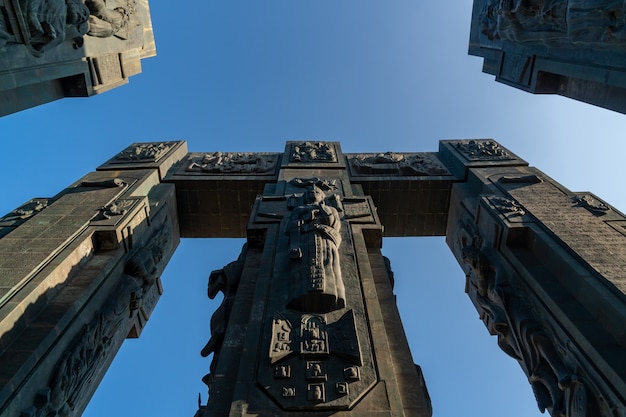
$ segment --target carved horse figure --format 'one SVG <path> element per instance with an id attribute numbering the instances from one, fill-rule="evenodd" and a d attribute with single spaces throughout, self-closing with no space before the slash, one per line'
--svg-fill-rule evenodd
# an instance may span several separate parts
<path id="1" fill-rule="evenodd" d="M 242 251 L 237 260 L 230 263 L 223 268 L 211 272 L 209 279 L 207 292 L 210 299 L 214 299 L 220 291 L 224 296 L 222 303 L 213 314 L 210 321 L 211 336 L 205 347 L 201 350 L 201 354 L 204 358 L 213 353 L 213 358 L 210 365 L 210 373 L 201 378 L 210 388 L 212 376 L 215 371 L 220 350 L 222 346 L 231 312 L 235 301 L 235 297 L 236 293 L 242 273 L 245 256 L 247 252 L 247 244 L 244 244 Z"/>

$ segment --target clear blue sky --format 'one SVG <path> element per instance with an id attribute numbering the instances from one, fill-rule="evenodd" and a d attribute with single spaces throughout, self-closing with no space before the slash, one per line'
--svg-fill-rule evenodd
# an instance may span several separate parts
<path id="1" fill-rule="evenodd" d="M 232 0 L 176 3 L 155 1 L 151 4 L 158 56 L 143 62 L 143 74 L 133 77 L 129 85 L 90 99 L 67 99 L 0 119 L 1 142 L 0 171 L 4 177 L 0 213 L 7 213 L 30 198 L 51 196 L 133 142 L 186 139 L 191 151 L 282 151 L 286 139 L 339 140 L 345 152 L 408 151 L 436 151 L 440 139 L 491 137 L 574 191 L 592 191 L 620 209 L 626 209 L 622 169 L 626 147 L 626 119 L 622 115 L 559 97 L 535 96 L 496 83 L 491 76 L 481 73 L 482 59 L 467 56 L 471 1 L 370 0 L 314 1 L 245 1 Z M 464 274 L 440 238 L 386 240 L 383 249 L 395 269 L 397 297 L 415 361 L 422 365 L 433 402 L 435 416 L 527 417 L 539 415 L 530 387 L 518 365 L 499 350 L 464 293 Z M 165 293 L 141 339 L 127 341 L 84 416 L 194 416 L 198 391 L 206 402 L 206 388 L 199 380 L 208 371 L 209 361 L 198 354 L 209 337 L 209 317 L 220 301 L 206 299 L 206 281 L 211 270 L 219 268 L 237 257 L 241 241 L 185 240 L 163 276 Z"/>

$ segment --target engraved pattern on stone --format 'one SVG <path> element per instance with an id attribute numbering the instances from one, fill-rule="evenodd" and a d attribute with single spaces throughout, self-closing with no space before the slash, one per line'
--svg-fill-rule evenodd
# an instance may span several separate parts
<path id="1" fill-rule="evenodd" d="M 292 152 L 290 158 L 291 162 L 337 162 L 335 151 L 333 146 L 323 142 L 303 142 L 301 143 L 292 145 Z"/>

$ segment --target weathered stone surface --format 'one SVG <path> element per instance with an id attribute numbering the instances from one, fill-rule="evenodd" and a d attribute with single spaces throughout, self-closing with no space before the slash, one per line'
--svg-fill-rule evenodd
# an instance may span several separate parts
<path id="1" fill-rule="evenodd" d="M 466 291 L 486 326 L 504 352 L 516 360 L 529 379 L 540 409 L 559 417 L 613 417 L 626 415 L 626 369 L 622 360 L 626 344 L 626 287 L 622 276 L 626 266 L 626 217 L 594 194 L 569 191 L 490 139 L 442 141 L 438 153 L 343 155 L 338 142 L 288 142 L 283 153 L 187 153 L 184 142 L 136 143 L 55 197 L 31 200 L 0 219 L 0 253 L 11 255 L 0 260 L 0 414 L 44 416 L 82 410 L 96 386 L 85 381 L 99 381 L 124 338 L 139 336 L 162 291 L 158 277 L 183 232 L 186 236 L 248 236 L 238 260 L 210 274 L 208 297 L 224 294 L 223 302 L 210 319 L 211 333 L 201 355 L 214 355 L 204 379 L 210 390 L 208 405 L 201 405 L 197 417 L 233 415 L 244 416 L 430 416 L 432 412 L 421 369 L 414 365 L 396 308 L 390 262 L 381 255 L 383 220 L 389 222 L 385 235 L 443 234 L 466 274 Z"/>
<path id="2" fill-rule="evenodd" d="M 116 0 L 112 1 L 96 0 L 52 0 L 44 2 L 37 0 L 0 0 L 0 116 L 11 113 L 64 97 L 90 96 L 127 83 L 129 77 L 140 72 L 140 60 L 155 55 L 154 39 L 147 0 Z"/>
<path id="3" fill-rule="evenodd" d="M 624 59 L 626 55 L 626 26 L 623 18 L 626 8 L 623 2 L 608 0 L 593 1 L 583 0 L 552 0 L 503 2 L 498 0 L 475 0 L 472 18 L 469 53 L 484 58 L 483 71 L 495 75 L 497 81 L 529 92 L 558 94 L 624 113 L 626 109 L 626 88 Z"/>

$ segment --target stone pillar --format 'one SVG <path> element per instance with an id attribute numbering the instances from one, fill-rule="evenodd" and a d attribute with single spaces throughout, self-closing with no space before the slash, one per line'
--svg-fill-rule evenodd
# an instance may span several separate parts
<path id="1" fill-rule="evenodd" d="M 161 179 L 172 165 L 187 152 L 184 142 L 132 145 L 94 172 L 88 174 L 54 197 L 33 199 L 0 219 L 0 406 L 0 415 L 44 417 L 51 415 L 80 416 L 125 337 L 138 337 L 162 292 L 160 276 L 179 241 L 174 185 L 161 183 Z"/>
<path id="2" fill-rule="evenodd" d="M 503 351 L 518 361 L 527 376 L 541 411 L 547 410 L 554 416 L 579 417 L 621 417 L 626 415 L 626 363 L 623 358 L 626 347 L 626 279 L 626 216 L 588 192 L 571 192 L 538 170 L 530 167 L 510 152 L 491 141 L 442 141 L 439 152 L 466 178 L 464 182 L 455 184 L 452 189 L 447 235 L 447 242 L 467 275 L 466 290 L 490 333 L 496 336 Z"/>
<path id="3" fill-rule="evenodd" d="M 389 263 L 381 256 L 382 228 L 371 198 L 364 195 L 361 187 L 351 185 L 344 158 L 337 142 L 288 142 L 274 183 L 267 184 L 265 192 L 256 199 L 247 228 L 247 243 L 238 260 L 212 273 L 209 282 L 209 297 L 213 298 L 218 291 L 224 292 L 224 300 L 211 319 L 211 336 L 202 354 L 213 354 L 210 372 L 203 380 L 210 386 L 209 402 L 196 413 L 198 417 L 275 415 L 290 416 L 332 415 L 337 416 L 431 416 L 430 402 L 420 370 L 413 362 L 396 308 Z M 229 164 L 250 156 L 232 155 L 221 164 Z M 247 187 L 251 185 L 231 178 L 230 187 Z M 232 178 L 246 173 L 242 166 L 239 173 L 230 171 Z M 205 181 L 210 181 L 211 172 L 205 172 Z"/>

